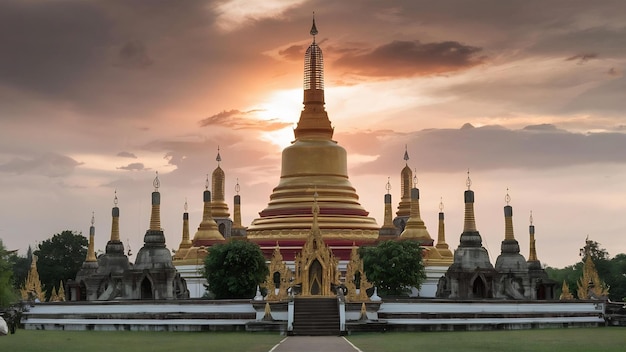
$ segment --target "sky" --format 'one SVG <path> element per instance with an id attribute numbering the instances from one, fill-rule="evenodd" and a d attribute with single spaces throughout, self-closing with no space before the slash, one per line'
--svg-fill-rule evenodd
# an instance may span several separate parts
<path id="1" fill-rule="evenodd" d="M 349 176 L 365 209 L 382 225 L 383 199 L 388 178 L 395 208 L 399 199 L 405 145 L 420 188 L 421 215 L 432 237 L 436 239 L 439 204 L 443 200 L 446 223 L 446 238 L 452 249 L 457 248 L 463 225 L 463 194 L 469 168 L 475 197 L 476 224 L 494 264 L 504 235 L 505 194 L 510 194 L 515 234 L 523 255 L 528 256 L 528 228 L 530 211 L 534 219 L 538 257 L 546 265 L 560 267 L 576 263 L 586 237 L 599 242 L 612 256 L 626 252 L 626 92 L 626 4 L 622 1 L 543 0 L 513 1 L 340 1 L 270 0 L 266 1 L 62 0 L 5 0 L 0 5 L 0 238 L 8 248 L 22 252 L 66 229 L 89 234 L 90 219 L 95 213 L 96 249 L 103 250 L 110 233 L 114 192 L 119 197 L 121 238 L 136 253 L 149 226 L 151 185 L 157 171 L 161 182 L 162 221 L 168 248 L 177 248 L 181 238 L 184 203 L 188 201 L 192 233 L 200 222 L 205 178 L 217 165 L 215 158 L 219 146 L 226 178 L 226 196 L 231 209 L 237 181 L 241 187 L 243 225 L 248 225 L 267 204 L 280 175 L 281 150 L 290 143 L 302 108 L 303 53 L 312 40 L 309 31 L 313 11 L 319 32 L 316 39 L 324 54 L 326 110 L 335 129 L 334 139 L 348 151 Z"/>

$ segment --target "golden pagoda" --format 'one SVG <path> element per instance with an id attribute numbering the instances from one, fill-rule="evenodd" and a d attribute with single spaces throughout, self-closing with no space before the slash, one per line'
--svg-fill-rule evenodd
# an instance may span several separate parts
<path id="1" fill-rule="evenodd" d="M 23 300 L 38 300 L 44 303 L 45 299 L 45 294 L 42 290 L 41 284 L 37 268 L 37 256 L 33 254 L 30 269 L 25 282 L 23 286 L 20 290 L 21 296 Z"/>
<path id="2" fill-rule="evenodd" d="M 601 281 L 590 255 L 587 253 L 584 263 L 582 276 L 577 283 L 577 295 L 579 299 L 607 299 L 609 293 L 605 283 Z"/>
<path id="3" fill-rule="evenodd" d="M 283 150 L 280 182 L 273 190 L 268 205 L 251 224 L 247 231 L 248 238 L 271 250 L 277 240 L 288 240 L 299 239 L 299 246 L 306 239 L 310 231 L 312 220 L 311 208 L 313 204 L 313 194 L 317 192 L 320 211 L 318 219 L 320 231 L 325 240 L 331 239 L 346 240 L 348 246 L 354 240 L 359 244 L 365 242 L 374 242 L 378 236 L 379 227 L 376 222 L 360 204 L 358 195 L 348 179 L 346 150 L 332 140 L 334 130 L 324 107 L 323 57 L 321 50 L 315 41 L 315 36 L 318 32 L 314 20 L 310 33 L 313 37 L 313 42 L 308 48 L 305 55 L 304 86 L 304 108 L 294 131 L 295 139 L 290 146 Z M 346 255 L 350 252 L 346 246 Z"/>

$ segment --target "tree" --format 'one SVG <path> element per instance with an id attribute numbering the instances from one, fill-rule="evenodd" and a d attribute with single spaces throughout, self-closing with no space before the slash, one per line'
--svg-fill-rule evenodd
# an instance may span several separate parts
<path id="1" fill-rule="evenodd" d="M 205 273 L 209 286 L 209 290 L 214 294 L 216 299 L 252 298 L 256 291 L 256 287 L 263 282 L 268 274 L 268 269 L 263 254 L 258 245 L 244 240 L 235 239 L 223 244 L 219 244 L 211 246 L 205 262 Z"/>
<path id="2" fill-rule="evenodd" d="M 9 254 L 6 250 L 1 239 L 0 241 L 0 308 L 6 307 L 10 305 L 16 298 L 16 292 L 12 284 L 12 270 L 11 265 L 8 260 L 9 258 Z"/>
<path id="3" fill-rule="evenodd" d="M 76 275 L 80 269 L 86 257 L 87 251 L 88 240 L 79 233 L 75 233 L 69 230 L 65 230 L 59 234 L 56 234 L 51 238 L 39 244 L 38 249 L 33 253 L 38 257 L 37 266 L 41 282 L 48 298 L 50 297 L 53 287 L 56 288 L 60 281 L 67 282 L 68 279 L 75 279 Z"/>
<path id="4" fill-rule="evenodd" d="M 15 289 L 19 290 L 25 282 L 29 271 L 32 259 L 32 249 L 29 245 L 25 258 L 16 254 L 10 256 L 9 261 L 11 263 L 13 271 L 13 285 Z"/>
<path id="5" fill-rule="evenodd" d="M 393 295 L 404 295 L 408 293 L 411 287 L 419 289 L 422 283 L 426 278 L 424 266 L 422 260 L 422 249 L 417 241 L 408 240 L 400 241 L 390 241 L 383 241 L 375 247 L 360 247 L 359 253 L 363 261 L 364 270 L 369 281 L 375 285 L 378 289 L 380 294 Z"/>

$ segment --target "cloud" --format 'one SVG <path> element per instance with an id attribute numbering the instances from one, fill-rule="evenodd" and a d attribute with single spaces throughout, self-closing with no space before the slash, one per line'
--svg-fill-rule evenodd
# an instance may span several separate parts
<path id="1" fill-rule="evenodd" d="M 573 56 L 569 57 L 564 61 L 577 61 L 577 64 L 581 65 L 593 59 L 595 59 L 599 56 L 595 53 L 588 53 L 584 54 L 580 54 Z"/>
<path id="2" fill-rule="evenodd" d="M 120 157 L 136 159 L 138 157 L 133 153 L 125 151 L 122 151 L 116 154 L 118 155 L 116 156 Z"/>
<path id="3" fill-rule="evenodd" d="M 140 41 L 130 41 L 124 44 L 120 49 L 118 55 L 117 60 L 114 66 L 119 67 L 131 69 L 144 69 L 152 65 L 154 61 L 150 58 L 148 54 L 144 44 Z"/>
<path id="4" fill-rule="evenodd" d="M 139 171 L 150 170 L 150 168 L 145 168 L 144 164 L 142 163 L 137 162 L 135 163 L 131 163 L 125 166 L 118 167 L 116 168 L 122 170 L 135 171 Z"/>
<path id="5" fill-rule="evenodd" d="M 424 43 L 416 41 L 395 41 L 380 46 L 366 53 L 354 54 L 347 54 L 336 60 L 336 64 L 359 75 L 370 76 L 406 76 L 427 75 L 454 72 L 466 69 L 480 64 L 485 61 L 485 56 L 478 56 L 482 48 L 464 45 L 455 41 Z"/>
<path id="6" fill-rule="evenodd" d="M 214 126 L 219 126 L 231 128 L 236 130 L 245 129 L 252 129 L 266 132 L 279 130 L 294 125 L 289 122 L 283 122 L 276 119 L 263 120 L 254 118 L 254 113 L 260 110 L 241 111 L 236 109 L 231 110 L 225 110 L 201 120 L 199 123 L 201 127 Z M 251 118 L 247 116 L 253 116 Z"/>
<path id="7" fill-rule="evenodd" d="M 521 129 L 509 129 L 495 125 L 471 128 L 449 129 L 429 129 L 407 134 L 371 132 L 361 133 L 360 138 L 370 140 L 374 143 L 380 143 L 382 137 L 387 140 L 375 154 L 366 148 L 364 153 L 357 145 L 350 145 L 346 147 L 358 147 L 352 151 L 361 154 L 379 155 L 377 160 L 357 166 L 357 172 L 377 174 L 386 173 L 399 167 L 405 144 L 411 157 L 409 164 L 420 172 L 450 172 L 461 171 L 469 168 L 481 170 L 510 169 L 544 169 L 601 163 L 611 163 L 626 164 L 626 156 L 622 151 L 626 149 L 626 133 L 574 133 L 563 130 L 549 124 L 528 126 Z M 397 154 L 397 158 L 389 157 Z"/>
<path id="8" fill-rule="evenodd" d="M 301 61 L 304 56 L 305 50 L 305 46 L 303 45 L 292 45 L 287 48 L 283 50 L 279 50 L 279 55 L 289 60 L 299 61 L 300 59 Z"/>
<path id="9" fill-rule="evenodd" d="M 60 177 L 67 176 L 73 173 L 74 169 L 78 166 L 83 164 L 67 156 L 54 153 L 47 153 L 40 156 L 30 159 L 15 158 L 8 162 L 0 165 L 0 171 L 9 173 L 22 174 L 28 174 L 41 175 L 49 177 Z"/>

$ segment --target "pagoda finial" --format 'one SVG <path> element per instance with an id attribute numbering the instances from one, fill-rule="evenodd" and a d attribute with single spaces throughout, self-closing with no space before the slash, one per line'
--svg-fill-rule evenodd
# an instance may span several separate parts
<path id="1" fill-rule="evenodd" d="M 187 211 L 188 213 L 188 204 L 187 197 L 185 197 L 184 209 L 186 213 Z"/>
<path id="2" fill-rule="evenodd" d="M 413 184 L 413 188 L 417 188 L 418 179 L 416 173 L 416 169 L 414 169 Z"/>
<path id="3" fill-rule="evenodd" d="M 533 220 L 532 209 L 530 212 L 529 222 L 530 220 L 530 225 L 532 226 L 533 224 Z"/>
<path id="4" fill-rule="evenodd" d="M 387 194 L 390 194 L 391 186 L 390 181 L 390 177 L 388 177 L 388 182 L 386 184 L 385 189 L 387 190 Z"/>
<path id="5" fill-rule="evenodd" d="M 470 175 L 470 171 L 468 168 L 467 175 L 466 185 L 469 191 L 470 190 L 471 190 L 472 181 L 471 180 Z"/>
<path id="6" fill-rule="evenodd" d="M 206 174 L 205 186 L 205 190 L 208 190 L 210 182 L 209 181 L 209 174 Z"/>
<path id="7" fill-rule="evenodd" d="M 153 182 L 154 190 L 154 192 L 158 192 L 159 186 L 160 188 L 160 183 L 158 175 L 158 171 L 156 171 L 156 176 Z"/>
<path id="8" fill-rule="evenodd" d="M 94 226 L 95 222 L 95 212 L 92 211 L 91 224 L 92 228 Z"/>
<path id="9" fill-rule="evenodd" d="M 442 211 L 443 213 L 444 205 L 442 199 L 442 197 L 440 197 L 439 209 L 441 213 Z"/>
<path id="10" fill-rule="evenodd" d="M 218 167 L 222 159 L 221 158 L 220 153 L 220 149 L 219 144 L 217 148 L 217 153 L 216 160 L 218 163 Z"/>
<path id="11" fill-rule="evenodd" d="M 320 209 L 317 201 L 318 195 L 317 191 L 315 190 L 313 197 L 313 205 L 312 209 L 313 217 L 313 226 L 316 227 L 318 226 L 318 215 L 320 211 Z"/>
<path id="12" fill-rule="evenodd" d="M 117 208 L 118 202 L 117 191 L 115 188 L 114 195 L 114 204 Z"/>
<path id="13" fill-rule="evenodd" d="M 505 198 L 506 205 L 510 205 L 509 204 L 511 200 L 511 198 L 509 194 L 509 189 L 507 186 L 507 192 Z"/>
<path id="14" fill-rule="evenodd" d="M 316 27 L 315 18 L 315 12 L 313 12 L 313 16 L 312 25 L 310 32 L 310 33 L 313 37 L 313 41 L 315 42 L 315 37 L 318 33 L 318 31 Z"/>
<path id="15" fill-rule="evenodd" d="M 403 159 L 405 160 L 406 165 L 408 165 L 409 156 L 408 153 L 408 147 L 405 143 L 405 151 Z"/>
<path id="16" fill-rule="evenodd" d="M 239 195 L 240 190 L 240 186 L 238 181 L 238 177 L 236 180 L 235 191 L 236 191 L 236 195 Z"/>

